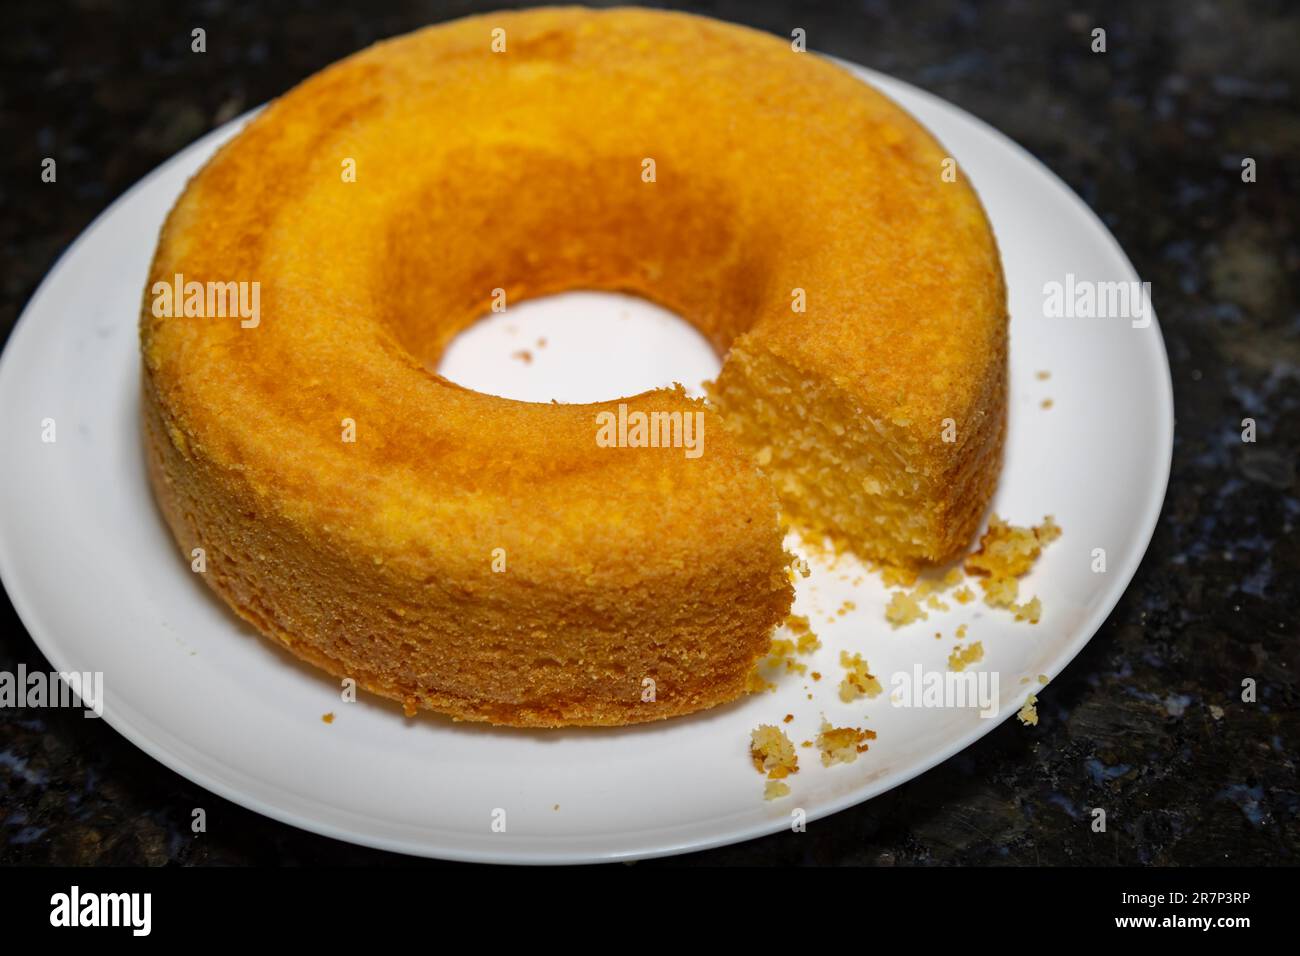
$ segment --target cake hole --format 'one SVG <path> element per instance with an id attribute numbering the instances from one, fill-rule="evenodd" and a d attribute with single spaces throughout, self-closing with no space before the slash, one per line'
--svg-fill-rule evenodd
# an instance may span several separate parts
<path id="1" fill-rule="evenodd" d="M 715 377 L 722 362 L 709 343 L 693 326 L 670 311 L 639 297 L 610 292 L 574 291 L 525 301 L 487 316 L 454 338 L 443 354 L 437 371 L 449 380 L 476 391 L 522 401 L 574 403 L 605 401 L 680 382 L 692 396 L 703 397 L 702 383 Z"/>

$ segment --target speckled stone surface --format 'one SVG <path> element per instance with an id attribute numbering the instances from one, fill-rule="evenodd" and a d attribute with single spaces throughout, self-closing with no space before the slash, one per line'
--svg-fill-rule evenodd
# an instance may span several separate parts
<path id="1" fill-rule="evenodd" d="M 1171 485 L 1151 549 L 1126 595 L 1094 640 L 1041 697 L 1037 728 L 1007 722 L 970 749 L 908 785 L 797 833 L 647 865 L 713 863 L 972 864 L 1296 864 L 1300 859 L 1295 609 L 1300 606 L 1297 479 L 1300 420 L 1297 214 L 1300 210 L 1300 8 L 1284 3 L 1148 2 L 1080 5 L 944 2 L 813 4 L 737 1 L 675 5 L 787 35 L 796 26 L 807 29 L 810 46 L 903 78 L 963 107 L 1018 140 L 1064 179 L 1105 220 L 1153 291 L 1173 369 L 1178 422 Z M 503 3 L 230 4 L 81 0 L 8 9 L 0 46 L 5 78 L 0 96 L 0 239 L 4 248 L 0 325 L 6 332 L 59 254 L 100 211 L 149 170 L 203 133 L 372 40 Z M 65 711 L 0 709 L 0 863 L 389 863 L 409 860 L 306 834 L 222 801 L 155 763 L 103 724 Z M 49 668 L 5 601 L 0 670 Z M 41 157 L 59 157 L 58 187 L 39 184 Z M 196 805 L 208 809 L 208 834 L 192 836 L 188 816 Z M 1092 833 L 1085 807 L 1107 807 L 1107 833 Z M 208 53 L 190 53 L 190 30 L 207 29 Z M 1239 164 L 1245 155 L 1257 160 L 1257 182 L 1242 183 Z M 1107 29 L 1107 53 L 1088 49 L 1094 27 Z M 1242 444 L 1241 420 L 1258 422 L 1258 442 Z M 1257 702 L 1241 701 L 1241 681 L 1257 680 Z"/>

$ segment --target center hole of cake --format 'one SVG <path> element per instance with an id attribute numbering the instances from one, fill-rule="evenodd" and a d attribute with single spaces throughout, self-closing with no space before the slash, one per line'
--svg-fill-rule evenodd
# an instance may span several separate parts
<path id="1" fill-rule="evenodd" d="M 692 325 L 670 311 L 638 297 L 609 292 L 575 291 L 509 304 L 504 311 L 489 314 L 454 338 L 442 355 L 437 371 L 449 380 L 477 391 L 521 401 L 575 403 L 603 401 L 681 383 L 692 396 L 703 397 L 702 383 L 717 376 L 721 362 L 709 343 Z"/>

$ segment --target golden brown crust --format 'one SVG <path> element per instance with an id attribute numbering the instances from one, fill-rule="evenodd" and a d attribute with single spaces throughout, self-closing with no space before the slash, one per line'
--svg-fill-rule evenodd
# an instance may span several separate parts
<path id="1" fill-rule="evenodd" d="M 734 698 L 792 601 L 773 488 L 712 412 L 670 390 L 626 398 L 629 409 L 705 415 L 705 450 L 600 448 L 594 416 L 619 402 L 561 406 L 512 402 L 459 388 L 430 372 L 447 341 L 487 310 L 497 287 L 510 301 L 575 287 L 639 293 L 691 319 L 722 352 L 738 338 L 840 389 L 860 412 L 929 428 L 948 412 L 974 424 L 959 452 L 915 443 L 930 476 L 944 475 L 965 497 L 936 503 L 928 548 L 938 553 L 970 533 L 996 478 L 1005 402 L 1005 307 L 995 249 L 973 192 L 939 181 L 939 146 L 900 110 L 833 65 L 752 31 L 682 14 L 551 9 L 470 18 L 383 43 L 326 69 L 269 107 L 195 176 L 164 226 L 141 316 L 145 415 L 155 491 L 178 542 L 208 550 L 207 582 L 240 614 L 302 658 L 391 698 L 469 719 L 527 726 L 630 723 L 687 713 Z M 179 273 L 188 281 L 260 282 L 260 321 L 153 316 L 151 289 Z M 792 287 L 808 289 L 809 312 L 791 316 Z M 496 27 L 506 30 L 506 53 L 491 52 Z M 355 422 L 356 442 L 340 439 L 344 419 Z M 644 159 L 655 160 L 655 182 L 644 181 Z"/>
<path id="2" fill-rule="evenodd" d="M 720 558 L 699 564 L 684 560 L 639 570 L 605 547 L 611 573 L 598 573 L 588 560 L 534 568 L 527 543 L 506 548 L 507 571 L 493 572 L 490 550 L 445 553 L 443 562 L 429 556 L 417 564 L 404 555 L 378 562 L 382 541 L 368 548 L 342 543 L 267 506 L 236 472 L 218 469 L 197 455 L 186 456 L 170 438 L 147 379 L 144 400 L 150 477 L 164 516 L 186 555 L 203 547 L 207 567 L 202 577 L 242 618 L 304 660 L 413 709 L 421 706 L 463 719 L 519 726 L 620 725 L 662 719 L 717 705 L 740 696 L 755 660 L 767 650 L 771 630 L 787 614 L 791 598 L 770 490 L 759 485 L 752 501 L 739 501 L 737 541 L 717 540 Z M 563 537 L 566 528 L 554 524 L 549 532 Z"/>

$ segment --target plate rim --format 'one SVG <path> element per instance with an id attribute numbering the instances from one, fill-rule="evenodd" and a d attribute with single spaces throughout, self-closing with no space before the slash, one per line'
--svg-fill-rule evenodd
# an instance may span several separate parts
<path id="1" fill-rule="evenodd" d="M 168 769 L 224 799 L 275 821 L 343 842 L 411 856 L 462 862 L 556 865 L 652 859 L 740 843 L 782 831 L 790 825 L 783 816 L 719 830 L 710 837 L 648 843 L 604 852 L 570 851 L 561 847 L 515 848 L 492 851 L 412 843 L 354 829 L 287 810 L 193 765 L 184 754 L 166 747 L 132 721 L 133 707 L 115 705 L 106 700 L 102 719 L 122 737 Z M 1152 308 L 1153 352 L 1164 374 L 1150 383 L 1158 398 L 1155 416 L 1157 447 L 1152 457 L 1162 480 L 1149 484 L 1135 541 L 1140 542 L 1107 577 L 1115 583 L 1078 628 L 1078 636 L 1056 656 L 1054 680 L 1094 638 L 1128 590 L 1146 556 L 1163 511 L 1172 465 L 1175 420 L 1172 374 L 1161 326 Z M 6 372 L 35 325 L 31 315 L 83 244 L 104 227 L 111 215 L 170 167 L 232 135 L 267 105 L 262 104 L 210 131 L 153 168 L 95 216 L 59 256 L 21 310 L 0 355 L 0 395 L 5 391 Z M 1132 282 L 1141 279 L 1121 245 L 1097 214 L 1057 174 L 1019 143 L 971 112 L 911 83 L 841 58 L 822 55 L 892 99 L 892 89 L 900 89 L 973 126 L 1043 174 L 1096 231 Z M 807 822 L 819 820 L 864 802 L 919 777 L 969 747 L 1011 717 L 1022 706 L 1013 700 L 993 718 L 985 719 L 900 774 L 869 781 L 854 790 L 807 811 Z M 60 644 L 16 579 L 17 558 L 5 536 L 0 535 L 0 580 L 15 611 L 34 643 L 56 670 L 69 671 Z"/>

